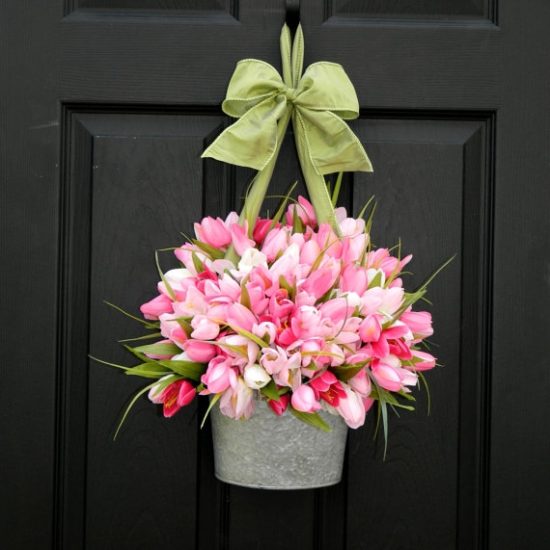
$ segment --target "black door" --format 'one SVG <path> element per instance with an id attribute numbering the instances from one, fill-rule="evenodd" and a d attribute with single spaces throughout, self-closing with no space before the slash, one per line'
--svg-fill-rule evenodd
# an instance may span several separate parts
<path id="1" fill-rule="evenodd" d="M 432 415 L 421 398 L 418 412 L 392 419 L 388 457 L 383 463 L 380 444 L 372 441 L 374 418 L 350 437 L 344 482 L 330 489 L 298 492 L 266 492 L 224 485 L 214 480 L 209 430 L 198 430 L 201 412 L 193 407 L 167 422 L 145 401 L 139 403 L 115 444 L 111 437 L 123 403 L 138 386 L 116 372 L 88 362 L 88 353 L 121 362 L 127 359 L 114 340 L 135 335 L 136 326 L 102 304 L 106 299 L 134 312 L 151 294 L 157 276 L 151 251 L 178 244 L 200 213 L 219 214 L 237 206 L 251 173 L 199 158 L 201 152 L 227 122 L 219 107 L 236 60 L 252 56 L 279 65 L 278 36 L 286 12 L 283 0 L 54 0 L 40 3 L 3 2 L 0 7 L 2 269 L 1 456 L 1 549 L 151 549 L 155 548 L 246 549 L 536 549 L 548 542 L 549 442 L 545 414 L 548 391 L 549 292 L 548 235 L 549 176 L 550 2 L 503 0 L 364 0 L 302 1 L 300 13 L 306 40 L 306 63 L 321 59 L 342 62 L 356 87 L 362 116 L 352 124 L 374 163 L 375 173 L 348 176 L 344 198 L 355 213 L 372 193 L 380 201 L 373 238 L 379 245 L 393 245 L 401 236 L 405 250 L 414 252 L 417 281 L 452 253 L 458 258 L 431 287 L 439 358 L 446 366 L 431 373 Z M 291 141 L 284 146 L 276 171 L 275 189 L 282 189 L 299 174 Z"/>

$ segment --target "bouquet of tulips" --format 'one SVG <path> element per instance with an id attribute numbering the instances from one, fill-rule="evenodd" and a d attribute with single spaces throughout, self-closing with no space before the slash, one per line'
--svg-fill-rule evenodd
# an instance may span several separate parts
<path id="1" fill-rule="evenodd" d="M 344 207 L 335 210 L 340 236 L 326 223 L 318 223 L 311 203 L 301 196 L 288 207 L 288 195 L 273 218 L 258 218 L 250 237 L 246 221 L 241 224 L 235 211 L 225 219 L 206 217 L 195 225 L 195 238 L 173 250 L 182 267 L 161 273 L 157 296 L 141 306 L 145 326 L 158 342 L 128 348 L 141 362 L 133 367 L 124 367 L 126 374 L 155 379 L 135 397 L 147 392 L 151 402 L 163 405 L 164 416 L 170 417 L 198 396 L 210 396 L 210 407 L 219 404 L 222 414 L 235 419 L 248 419 L 257 407 L 269 407 L 276 416 L 287 412 L 323 430 L 329 428 L 317 411 L 341 415 L 351 429 L 364 425 L 366 413 L 376 402 L 387 431 L 387 406 L 411 409 L 411 389 L 424 379 L 422 373 L 434 367 L 437 360 L 421 347 L 424 339 L 433 333 L 430 312 L 413 310 L 411 306 L 425 295 L 426 283 L 412 293 L 404 291 L 401 272 L 412 256 L 392 255 L 387 248 L 372 248 L 369 232 L 372 218 L 349 218 Z M 235 260 L 226 258 L 231 247 Z"/>

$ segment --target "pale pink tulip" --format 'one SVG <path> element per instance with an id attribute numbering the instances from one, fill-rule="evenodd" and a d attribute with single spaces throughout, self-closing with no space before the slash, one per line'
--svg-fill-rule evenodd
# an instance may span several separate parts
<path id="1" fill-rule="evenodd" d="M 230 365 L 228 357 L 218 356 L 210 360 L 207 370 L 201 377 L 201 382 L 206 386 L 207 390 L 200 393 L 205 394 L 212 393 L 216 394 L 225 391 L 231 384 L 235 377 L 234 369 Z"/>
<path id="2" fill-rule="evenodd" d="M 413 357 L 413 365 L 415 370 L 421 371 L 430 370 L 436 366 L 436 359 L 429 353 L 418 350 L 414 350 L 412 353 Z"/>
<path id="3" fill-rule="evenodd" d="M 345 398 L 341 398 L 336 408 L 339 413 L 344 419 L 347 425 L 351 428 L 356 429 L 364 424 L 366 415 L 365 406 L 363 401 L 363 397 L 354 391 L 348 386 L 345 384 L 341 384 L 345 393 Z"/>
<path id="4" fill-rule="evenodd" d="M 321 408 L 320 404 L 315 397 L 315 392 L 311 387 L 305 384 L 301 384 L 293 393 L 291 399 L 292 407 L 297 410 L 302 412 L 309 413 L 315 412 Z"/>
<path id="5" fill-rule="evenodd" d="M 364 397 L 369 396 L 372 390 L 371 382 L 365 368 L 362 368 L 356 375 L 350 379 L 348 381 L 349 386 L 357 393 Z"/>
<path id="6" fill-rule="evenodd" d="M 232 386 L 225 390 L 220 400 L 220 409 L 223 414 L 231 418 L 238 419 L 242 418 L 247 419 L 253 414 L 255 406 L 253 390 L 247 387 L 243 379 L 239 377 Z"/>
<path id="7" fill-rule="evenodd" d="M 242 256 L 247 249 L 255 246 L 255 242 L 248 237 L 248 226 L 246 222 L 244 222 L 244 226 L 236 223 L 230 225 L 231 241 L 235 250 L 239 256 Z"/>
<path id="8" fill-rule="evenodd" d="M 433 334 L 432 321 L 432 317 L 430 313 L 425 311 L 421 311 L 417 312 L 413 311 L 408 311 L 401 314 L 400 320 L 408 326 L 416 338 L 425 339 Z"/>
<path id="9" fill-rule="evenodd" d="M 366 269 L 361 266 L 358 266 L 354 264 L 349 264 L 343 269 L 340 281 L 340 289 L 345 292 L 347 291 L 351 291 L 361 295 L 366 291 L 368 282 Z"/>

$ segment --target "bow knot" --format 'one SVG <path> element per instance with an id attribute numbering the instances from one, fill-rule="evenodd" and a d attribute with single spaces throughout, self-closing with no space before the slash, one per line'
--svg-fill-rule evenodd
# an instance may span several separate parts
<path id="1" fill-rule="evenodd" d="M 295 100 L 300 91 L 295 88 L 292 88 L 285 85 L 283 89 L 283 93 L 286 98 L 286 100 L 290 102 L 290 103 L 294 103 Z"/>

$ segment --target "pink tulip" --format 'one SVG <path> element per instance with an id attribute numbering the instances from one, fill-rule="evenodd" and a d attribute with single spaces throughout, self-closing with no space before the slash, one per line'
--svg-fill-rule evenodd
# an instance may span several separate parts
<path id="1" fill-rule="evenodd" d="M 429 353 L 418 350 L 412 350 L 413 360 L 413 365 L 415 370 L 421 371 L 430 370 L 436 366 L 436 359 Z"/>
<path id="2" fill-rule="evenodd" d="M 288 225 L 292 226 L 294 218 L 297 215 L 304 225 L 315 226 L 318 224 L 313 206 L 307 199 L 302 196 L 298 196 L 298 204 L 289 205 L 286 215 L 286 220 Z"/>
<path id="3" fill-rule="evenodd" d="M 163 413 L 166 418 L 171 417 L 183 407 L 187 405 L 194 399 L 196 392 L 194 387 L 188 380 L 177 380 L 160 391 L 156 385 L 151 388 L 148 395 L 149 399 L 156 404 L 163 404 Z"/>
<path id="4" fill-rule="evenodd" d="M 325 254 L 334 258 L 340 258 L 342 249 L 342 245 L 341 241 L 334 232 L 331 226 L 328 223 L 324 223 L 319 226 L 318 232 L 312 238 L 316 241 L 320 248 Z"/>
<path id="5" fill-rule="evenodd" d="M 277 416 L 281 416 L 286 410 L 290 401 L 290 397 L 288 393 L 280 396 L 278 400 L 271 399 L 267 402 L 269 406 Z"/>
<path id="6" fill-rule="evenodd" d="M 359 327 L 359 334 L 363 342 L 376 342 L 380 339 L 382 328 L 378 315 L 372 314 L 366 316 Z"/>
<path id="7" fill-rule="evenodd" d="M 350 307 L 346 299 L 344 298 L 336 298 L 323 303 L 319 309 L 323 317 L 331 320 L 335 325 L 339 325 L 339 330 L 344 321 L 351 316 L 354 308 Z"/>
<path id="8" fill-rule="evenodd" d="M 291 399 L 292 407 L 297 410 L 302 412 L 309 413 L 315 412 L 321 408 L 320 403 L 316 400 L 314 391 L 309 385 L 301 384 L 293 393 Z"/>
<path id="9" fill-rule="evenodd" d="M 371 366 L 371 371 L 376 381 L 381 387 L 390 391 L 398 392 L 402 387 L 402 383 L 401 378 L 397 369 L 389 365 L 379 362 L 377 362 Z"/>
<path id="10" fill-rule="evenodd" d="M 317 259 L 321 252 L 321 249 L 318 244 L 315 240 L 310 240 L 305 242 L 300 251 L 300 264 L 312 265 Z"/>
<path id="11" fill-rule="evenodd" d="M 216 248 L 225 247 L 231 243 L 231 233 L 220 218 L 204 217 L 200 223 L 195 223 L 194 226 L 195 232 L 197 239 L 207 244 Z"/>
<path id="12" fill-rule="evenodd" d="M 303 284 L 301 288 L 318 299 L 324 295 L 334 285 L 339 274 L 340 269 L 337 263 L 332 261 L 317 269 L 311 273 Z"/>
<path id="13" fill-rule="evenodd" d="M 250 332 L 254 324 L 257 323 L 257 319 L 253 313 L 245 306 L 239 303 L 235 303 L 227 306 L 227 318 L 226 320 L 228 325 L 244 329 Z"/>
<path id="14" fill-rule="evenodd" d="M 219 325 L 211 320 L 205 315 L 196 315 L 191 321 L 191 325 L 194 329 L 191 335 L 192 338 L 200 340 L 212 340 L 218 336 L 219 332 Z"/>
<path id="15" fill-rule="evenodd" d="M 293 310 L 295 306 L 293 301 L 288 298 L 288 291 L 285 289 L 279 289 L 271 296 L 269 304 L 269 310 L 270 314 L 277 318 L 281 319 L 287 317 Z"/>
<path id="16" fill-rule="evenodd" d="M 259 218 L 256 222 L 253 233 L 253 238 L 255 242 L 259 245 L 261 245 L 269 231 L 270 231 L 273 224 L 273 220 L 269 219 L 263 219 Z M 273 226 L 276 227 L 280 227 L 279 222 Z"/>
<path id="17" fill-rule="evenodd" d="M 329 371 L 325 371 L 321 375 L 314 378 L 308 383 L 313 389 L 317 399 L 322 399 L 334 407 L 338 407 L 340 399 L 346 399 L 346 394 L 341 384 L 333 373 Z"/>
<path id="18" fill-rule="evenodd" d="M 152 320 L 158 320 L 159 315 L 166 313 L 172 313 L 172 300 L 164 294 L 160 294 L 148 302 L 144 303 L 140 308 L 140 312 L 141 311 L 145 319 Z"/>
<path id="19" fill-rule="evenodd" d="M 345 384 L 341 384 L 345 393 L 345 398 L 340 399 L 337 407 L 336 408 L 339 413 L 344 419 L 347 425 L 351 428 L 355 429 L 363 425 L 365 421 L 366 412 L 363 400 L 363 397 L 358 394 Z"/>
<path id="20" fill-rule="evenodd" d="M 365 397 L 369 396 L 372 390 L 371 383 L 370 379 L 367 373 L 365 368 L 362 368 L 356 375 L 350 379 L 348 381 L 349 386 L 357 393 L 362 396 Z"/>
<path id="21" fill-rule="evenodd" d="M 207 370 L 201 377 L 201 381 L 206 387 L 208 389 L 200 394 L 212 393 L 216 394 L 225 391 L 231 384 L 235 377 L 234 369 L 230 365 L 230 361 L 225 357 L 219 356 L 210 360 Z"/>
<path id="22" fill-rule="evenodd" d="M 178 269 L 173 269 L 164 273 L 164 280 L 158 283 L 158 291 L 172 299 L 172 293 L 176 294 L 177 299 L 179 300 L 185 297 L 185 294 L 190 286 L 194 285 L 195 281 L 192 274 L 188 269 L 182 268 Z M 168 289 L 167 285 L 171 288 L 171 293 Z"/>
<path id="23" fill-rule="evenodd" d="M 231 418 L 238 419 L 242 418 L 247 419 L 253 414 L 255 406 L 254 399 L 254 394 L 252 390 L 246 386 L 243 379 L 239 377 L 232 386 L 225 390 L 220 400 L 220 411 L 225 415 Z"/>
<path id="24" fill-rule="evenodd" d="M 299 264 L 299 246 L 292 242 L 283 253 L 272 265 L 269 269 L 269 273 L 272 280 L 278 281 L 281 275 L 289 282 L 295 281 L 295 271 Z"/>
<path id="25" fill-rule="evenodd" d="M 198 340 L 193 340 L 189 339 L 182 345 L 185 351 L 189 357 L 191 361 L 206 363 L 216 356 L 217 350 L 216 346 L 209 343 Z"/>
<path id="26" fill-rule="evenodd" d="M 255 246 L 254 241 L 248 238 L 248 227 L 247 222 L 244 222 L 244 226 L 236 223 L 232 224 L 229 227 L 231 234 L 232 243 L 238 255 L 242 256 L 247 249 Z"/>
<path id="27" fill-rule="evenodd" d="M 408 326 L 416 338 L 422 339 L 430 336 L 433 334 L 432 321 L 432 317 L 430 313 L 425 311 L 416 312 L 412 311 L 408 311 L 401 314 L 400 320 Z"/>
<path id="28" fill-rule="evenodd" d="M 184 344 L 188 339 L 186 332 L 177 320 L 175 320 L 175 315 L 171 314 L 160 314 L 160 325 L 161 335 L 169 342 L 173 342 L 181 348 L 183 349 Z"/>
<path id="29" fill-rule="evenodd" d="M 343 292 L 351 291 L 361 295 L 366 291 L 368 283 L 367 276 L 367 271 L 363 267 L 352 264 L 348 264 L 343 270 L 340 280 L 340 287 Z"/>
<path id="30" fill-rule="evenodd" d="M 266 237 L 261 250 L 270 262 L 274 260 L 279 254 L 287 248 L 289 240 L 289 231 L 285 228 L 271 230 Z"/>
<path id="31" fill-rule="evenodd" d="M 365 412 L 368 412 L 374 404 L 375 403 L 375 399 L 367 397 L 365 398 L 363 398 L 363 403 L 365 408 Z"/>

